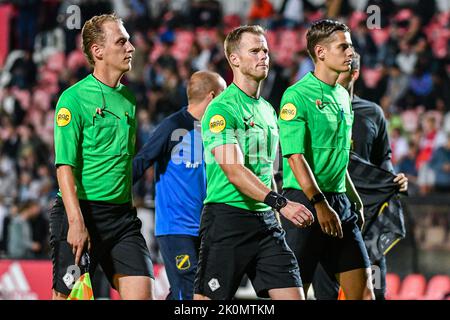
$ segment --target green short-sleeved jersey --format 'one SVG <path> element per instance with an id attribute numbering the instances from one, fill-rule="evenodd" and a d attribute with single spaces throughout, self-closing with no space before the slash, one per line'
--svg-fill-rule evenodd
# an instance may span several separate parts
<path id="1" fill-rule="evenodd" d="M 299 81 L 287 89 L 282 98 L 279 120 L 280 138 L 283 161 L 283 188 L 301 189 L 287 161 L 287 157 L 292 154 L 303 154 L 309 165 L 321 190 L 325 192 L 345 192 L 345 175 L 349 159 L 349 153 L 351 141 L 351 132 L 353 121 L 353 113 L 348 92 L 341 85 L 331 86 L 319 80 L 310 72 Z"/>
<path id="2" fill-rule="evenodd" d="M 77 190 L 77 197 L 82 200 L 103 201 L 117 204 L 131 201 L 132 167 L 132 158 L 135 152 L 136 129 L 135 106 L 135 97 L 126 87 L 121 84 L 114 89 L 98 81 L 91 74 L 63 92 L 57 104 L 55 114 L 54 131 L 55 153 L 55 165 L 71 165 L 73 169 Z M 98 108 L 103 108 L 102 115 L 97 112 Z"/>
<path id="3" fill-rule="evenodd" d="M 253 211 L 265 211 L 271 209 L 266 204 L 254 200 L 240 192 L 228 179 L 214 157 L 212 151 L 215 147 L 226 144 L 238 144 L 244 157 L 244 165 L 254 173 L 264 184 L 270 188 L 273 174 L 273 163 L 275 159 L 277 146 L 279 138 L 278 134 L 276 114 L 272 106 L 262 98 L 255 99 L 247 95 L 233 83 L 208 106 L 202 120 L 202 135 L 204 146 L 207 180 L 207 196 L 204 203 L 223 203 L 240 208 Z"/>

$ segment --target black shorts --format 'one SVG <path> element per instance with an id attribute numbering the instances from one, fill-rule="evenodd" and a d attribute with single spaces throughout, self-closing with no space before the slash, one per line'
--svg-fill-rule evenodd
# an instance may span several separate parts
<path id="1" fill-rule="evenodd" d="M 100 264 L 112 287 L 114 288 L 113 279 L 114 274 L 120 274 L 132 276 L 147 276 L 153 278 L 153 267 L 148 249 L 141 233 L 141 222 L 137 217 L 136 210 L 130 203 L 117 205 L 98 201 L 86 201 L 80 200 L 80 205 L 86 227 L 91 240 L 90 263 L 89 271 L 92 276 L 98 264 Z M 75 258 L 67 241 L 68 221 L 63 202 L 61 198 L 57 197 L 50 211 L 50 243 L 52 250 L 53 274 L 53 287 L 56 291 L 66 295 L 70 294 L 70 289 L 63 280 L 68 268 L 74 264 Z"/>
<path id="2" fill-rule="evenodd" d="M 195 282 L 195 293 L 204 295 L 215 300 L 229 300 L 233 298 L 245 273 L 251 281 L 258 296 L 263 297 L 268 297 L 268 290 L 278 288 L 298 287 L 302 286 L 298 265 L 295 256 L 287 245 L 285 238 L 285 232 L 280 226 L 273 211 L 261 212 L 255 212 L 242 209 L 223 204 L 206 204 L 203 210 L 200 231 L 201 242 L 198 267 Z"/>
<path id="3" fill-rule="evenodd" d="M 359 228 L 356 223 L 358 218 L 357 214 L 351 207 L 350 201 L 344 193 L 325 193 L 328 202 L 340 217 L 343 234 L 343 238 L 332 237 L 322 232 L 317 219 L 317 215 L 315 210 L 311 205 L 306 196 L 302 191 L 293 189 L 285 189 L 283 195 L 290 200 L 303 204 L 313 213 L 315 220 L 311 226 L 306 228 L 298 228 L 288 220 L 282 217 L 282 223 L 283 227 L 286 231 L 286 239 L 288 244 L 295 254 L 297 258 L 304 283 L 311 283 L 313 278 L 314 272 L 319 261 L 327 273 L 332 277 L 339 273 L 362 268 L 369 268 L 370 264 L 366 248 Z"/>

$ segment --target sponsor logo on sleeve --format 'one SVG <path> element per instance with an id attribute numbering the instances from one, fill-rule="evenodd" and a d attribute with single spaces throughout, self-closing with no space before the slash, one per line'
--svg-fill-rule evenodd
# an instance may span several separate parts
<path id="1" fill-rule="evenodd" d="M 210 131 L 213 133 L 219 133 L 223 131 L 225 129 L 226 125 L 226 121 L 224 117 L 220 115 L 213 115 L 215 116 L 211 117 L 209 124 Z"/>
<path id="2" fill-rule="evenodd" d="M 280 112 L 280 118 L 283 120 L 287 121 L 291 120 L 295 117 L 297 110 L 296 106 L 291 103 L 286 103 L 282 108 Z"/>
<path id="3" fill-rule="evenodd" d="M 63 127 L 69 124 L 71 120 L 71 113 L 68 109 L 63 107 L 64 108 L 59 109 L 59 110 L 56 117 L 56 122 L 59 127 Z"/>

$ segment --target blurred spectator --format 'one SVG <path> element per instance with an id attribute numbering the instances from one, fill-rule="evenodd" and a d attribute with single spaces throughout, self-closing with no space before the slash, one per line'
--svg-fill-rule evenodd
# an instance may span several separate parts
<path id="1" fill-rule="evenodd" d="M 34 181 L 36 181 L 38 185 L 38 197 L 37 201 L 38 201 L 42 209 L 47 209 L 51 200 L 55 197 L 57 192 L 55 184 L 55 178 L 50 172 L 50 168 L 45 164 L 41 164 L 37 169 L 37 173 Z"/>
<path id="2" fill-rule="evenodd" d="M 17 59 L 9 71 L 11 75 L 10 86 L 16 86 L 20 89 L 30 89 L 34 86 L 36 82 L 37 72 L 37 68 L 35 64 L 32 59 L 31 51 L 24 51 L 22 56 Z"/>
<path id="3" fill-rule="evenodd" d="M 389 69 L 388 81 L 387 85 L 387 89 L 385 97 L 389 99 L 389 104 L 397 106 L 406 93 L 409 86 L 409 78 L 406 74 L 402 73 L 397 64 L 393 64 Z"/>
<path id="4" fill-rule="evenodd" d="M 138 122 L 140 125 L 138 129 L 137 130 L 137 151 L 141 147 L 143 143 L 148 140 L 148 137 L 155 127 L 155 125 L 152 121 L 150 114 L 147 109 L 140 109 L 137 114 Z"/>
<path id="5" fill-rule="evenodd" d="M 247 17 L 249 26 L 250 25 L 258 24 L 266 28 L 270 24 L 270 20 L 274 13 L 274 9 L 271 2 L 268 0 L 253 0 Z"/>
<path id="6" fill-rule="evenodd" d="M 428 25 L 428 24 L 431 20 L 433 16 L 437 11 L 436 1 L 434 0 L 419 0 L 414 8 L 414 14 L 420 17 L 420 22 L 422 26 Z"/>
<path id="7" fill-rule="evenodd" d="M 17 97 L 15 88 L 10 85 L 4 88 L 3 94 L 0 97 L 0 115 L 5 115 L 10 119 L 3 119 L 7 122 L 12 122 L 4 125 L 10 125 L 17 126 L 21 124 L 26 114 L 26 112 L 23 107 L 20 101 Z"/>
<path id="8" fill-rule="evenodd" d="M 19 187 L 18 200 L 21 204 L 30 200 L 37 200 L 39 197 L 39 187 L 40 189 L 39 181 L 35 180 L 32 179 L 32 175 L 28 172 L 24 171 L 20 173 L 19 180 Z"/>
<path id="9" fill-rule="evenodd" d="M 147 62 L 149 58 L 151 48 L 153 44 L 149 40 L 144 33 L 138 31 L 133 34 L 133 44 L 135 48 L 135 52 L 133 54 L 132 63 L 132 67 L 130 71 L 126 74 L 126 79 L 129 81 L 128 86 L 131 91 L 135 93 L 136 100 L 136 104 L 138 107 L 147 105 L 147 98 L 145 92 L 145 82 L 144 76 Z"/>
<path id="10" fill-rule="evenodd" d="M 17 133 L 17 130 L 13 123 L 9 117 L 0 117 L 0 124 L 1 122 L 0 131 L 0 137 L 2 142 L 1 149 L 1 153 L 7 157 L 13 159 L 17 159 L 19 143 L 19 137 Z"/>
<path id="11" fill-rule="evenodd" d="M 222 31 L 218 31 L 217 36 L 217 41 L 213 45 L 211 51 L 211 55 L 208 67 L 209 70 L 221 74 L 228 84 L 231 82 L 232 74 L 231 69 L 230 69 L 224 53 L 224 45 L 225 35 Z M 190 74 L 194 72 L 192 69 L 189 75 L 188 73 L 185 78 L 186 82 L 190 78 Z"/>
<path id="12" fill-rule="evenodd" d="M 127 27 L 130 31 L 137 30 L 145 32 L 152 25 L 152 21 L 151 16 L 152 16 L 151 7 L 148 5 L 150 1 L 142 0 L 131 0 L 128 2 L 129 6 L 129 12 L 128 8 L 124 8 L 124 14 L 129 14 L 125 19 L 131 22 Z M 125 1 L 115 1 L 115 3 L 120 3 Z M 120 17 L 124 18 L 123 16 L 119 15 Z"/>
<path id="13" fill-rule="evenodd" d="M 4 154 L 5 153 L 0 152 L 0 199 L 3 199 L 3 201 L 11 203 L 17 196 L 17 190 L 15 187 L 17 184 L 17 177 L 15 165 L 12 159 Z"/>
<path id="14" fill-rule="evenodd" d="M 314 70 L 314 64 L 308 53 L 306 49 L 303 50 L 298 52 L 297 52 L 294 57 L 294 61 L 298 66 L 298 70 L 296 73 L 292 83 L 295 83 L 308 73 Z"/>
<path id="15" fill-rule="evenodd" d="M 294 28 L 299 26 L 303 23 L 304 19 L 304 5 L 303 0 L 284 0 L 279 11 L 282 20 L 280 25 L 289 28 Z"/>
<path id="16" fill-rule="evenodd" d="M 35 63 L 40 64 L 44 63 L 48 59 L 54 54 L 60 52 L 65 52 L 65 47 L 64 32 L 62 28 L 59 27 L 49 30 L 42 31 L 37 34 L 34 45 L 34 50 L 33 59 Z"/>
<path id="17" fill-rule="evenodd" d="M 416 168 L 416 160 L 418 153 L 418 146 L 414 142 L 410 142 L 407 150 L 407 154 L 401 158 L 400 158 L 395 167 L 395 172 L 403 172 L 407 176 L 408 180 L 408 191 L 409 195 L 413 195 L 418 193 L 417 178 L 418 180 L 418 172 Z"/>
<path id="18" fill-rule="evenodd" d="M 161 42 L 162 46 L 162 50 L 160 56 L 157 58 L 156 63 L 161 69 L 167 69 L 176 70 L 177 68 L 177 62 L 172 53 L 173 40 L 171 37 L 165 38 L 163 35 Z"/>
<path id="19" fill-rule="evenodd" d="M 8 227 L 7 251 L 8 257 L 15 259 L 24 259 L 35 258 L 42 253 L 43 248 L 43 244 L 47 242 L 47 239 L 42 239 L 42 234 L 37 242 L 33 238 L 33 229 L 31 220 L 37 219 L 40 214 L 40 207 L 36 202 L 26 201 L 20 208 L 18 213 L 12 217 Z"/>
<path id="20" fill-rule="evenodd" d="M 0 195 L 0 258 L 2 258 L 2 252 L 6 251 L 5 250 L 4 243 L 4 223 L 7 216 L 8 212 L 7 208 L 4 202 L 4 200 L 1 194 Z"/>
<path id="21" fill-rule="evenodd" d="M 400 44 L 399 47 L 400 51 L 396 57 L 396 62 L 402 72 L 408 75 L 411 75 L 414 71 L 417 60 L 417 55 L 412 45 L 411 41 L 410 41 L 403 39 L 404 40 L 400 40 Z"/>
<path id="22" fill-rule="evenodd" d="M 366 20 L 362 20 L 357 26 L 356 28 L 352 30 L 351 35 L 354 47 L 356 52 L 360 53 L 362 59 L 362 63 L 368 67 L 374 67 L 378 63 L 377 58 L 378 53 L 377 48 L 368 29 Z"/>
<path id="23" fill-rule="evenodd" d="M 154 95 L 150 97 L 150 110 L 155 113 L 154 118 L 158 123 L 163 118 L 176 111 L 182 106 L 187 105 L 187 98 L 185 90 L 185 85 L 182 81 L 178 72 L 177 69 L 167 68 L 160 68 L 158 76 L 162 80 L 161 83 L 162 87 L 158 87 L 152 92 Z"/>
<path id="24" fill-rule="evenodd" d="M 8 253 L 9 230 L 9 226 L 11 221 L 13 217 L 17 216 L 18 211 L 18 207 L 15 203 L 11 205 L 6 207 L 7 213 L 3 221 L 2 238 L 0 238 L 0 253 L 7 255 Z"/>
<path id="25" fill-rule="evenodd" d="M 18 11 L 17 23 L 18 27 L 16 30 L 18 30 L 18 46 L 20 49 L 29 50 L 33 48 L 35 36 L 38 29 L 37 27 L 38 17 L 37 13 L 41 5 L 41 0 L 15 0 L 14 3 Z"/>
<path id="26" fill-rule="evenodd" d="M 45 143 L 42 141 L 36 132 L 33 125 L 29 124 L 18 127 L 17 131 L 19 135 L 20 139 L 20 143 L 18 149 L 19 156 L 22 154 L 24 150 L 30 149 L 36 161 L 34 164 L 36 167 L 40 164 L 46 164 L 48 161 L 49 150 Z"/>
<path id="27" fill-rule="evenodd" d="M 393 128 L 392 129 L 390 139 L 391 143 L 392 155 L 392 163 L 395 164 L 408 154 L 408 142 L 407 140 L 402 134 L 401 128 L 397 127 Z M 404 172 L 399 170 L 398 170 L 397 172 Z M 413 159 L 416 160 L 416 157 Z"/>
<path id="28" fill-rule="evenodd" d="M 429 161 L 436 146 L 436 140 L 438 132 L 437 124 L 436 123 L 436 119 L 432 116 L 426 116 L 423 123 L 423 135 L 420 140 L 419 148 L 419 152 L 416 161 L 416 166 L 419 170 L 423 164 L 429 162 Z"/>
<path id="29" fill-rule="evenodd" d="M 208 70 L 208 68 L 210 63 L 212 52 L 210 48 L 211 45 L 210 40 L 207 40 L 201 43 L 197 41 L 195 41 L 192 47 L 191 58 L 192 56 L 191 66 L 192 64 L 192 70 L 195 71 Z"/>
<path id="30" fill-rule="evenodd" d="M 433 170 L 435 177 L 435 190 L 439 192 L 450 192 L 450 133 L 447 137 L 447 141 L 446 145 L 435 150 L 433 154 L 429 163 L 430 170 Z"/>
<path id="31" fill-rule="evenodd" d="M 220 2 L 216 0 L 193 0 L 191 7 L 191 16 L 193 23 L 195 27 L 216 27 L 222 25 L 223 17 L 222 6 Z"/>

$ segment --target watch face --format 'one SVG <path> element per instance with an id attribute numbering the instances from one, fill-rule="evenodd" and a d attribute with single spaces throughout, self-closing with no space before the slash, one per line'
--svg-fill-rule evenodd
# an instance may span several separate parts
<path id="1" fill-rule="evenodd" d="M 313 203 L 317 203 L 325 199 L 326 198 L 322 195 L 324 194 L 318 194 L 314 195 L 312 199 L 311 199 Z"/>
<path id="2" fill-rule="evenodd" d="M 277 206 L 284 206 L 287 202 L 287 200 L 283 197 L 279 197 L 277 200 Z"/>

